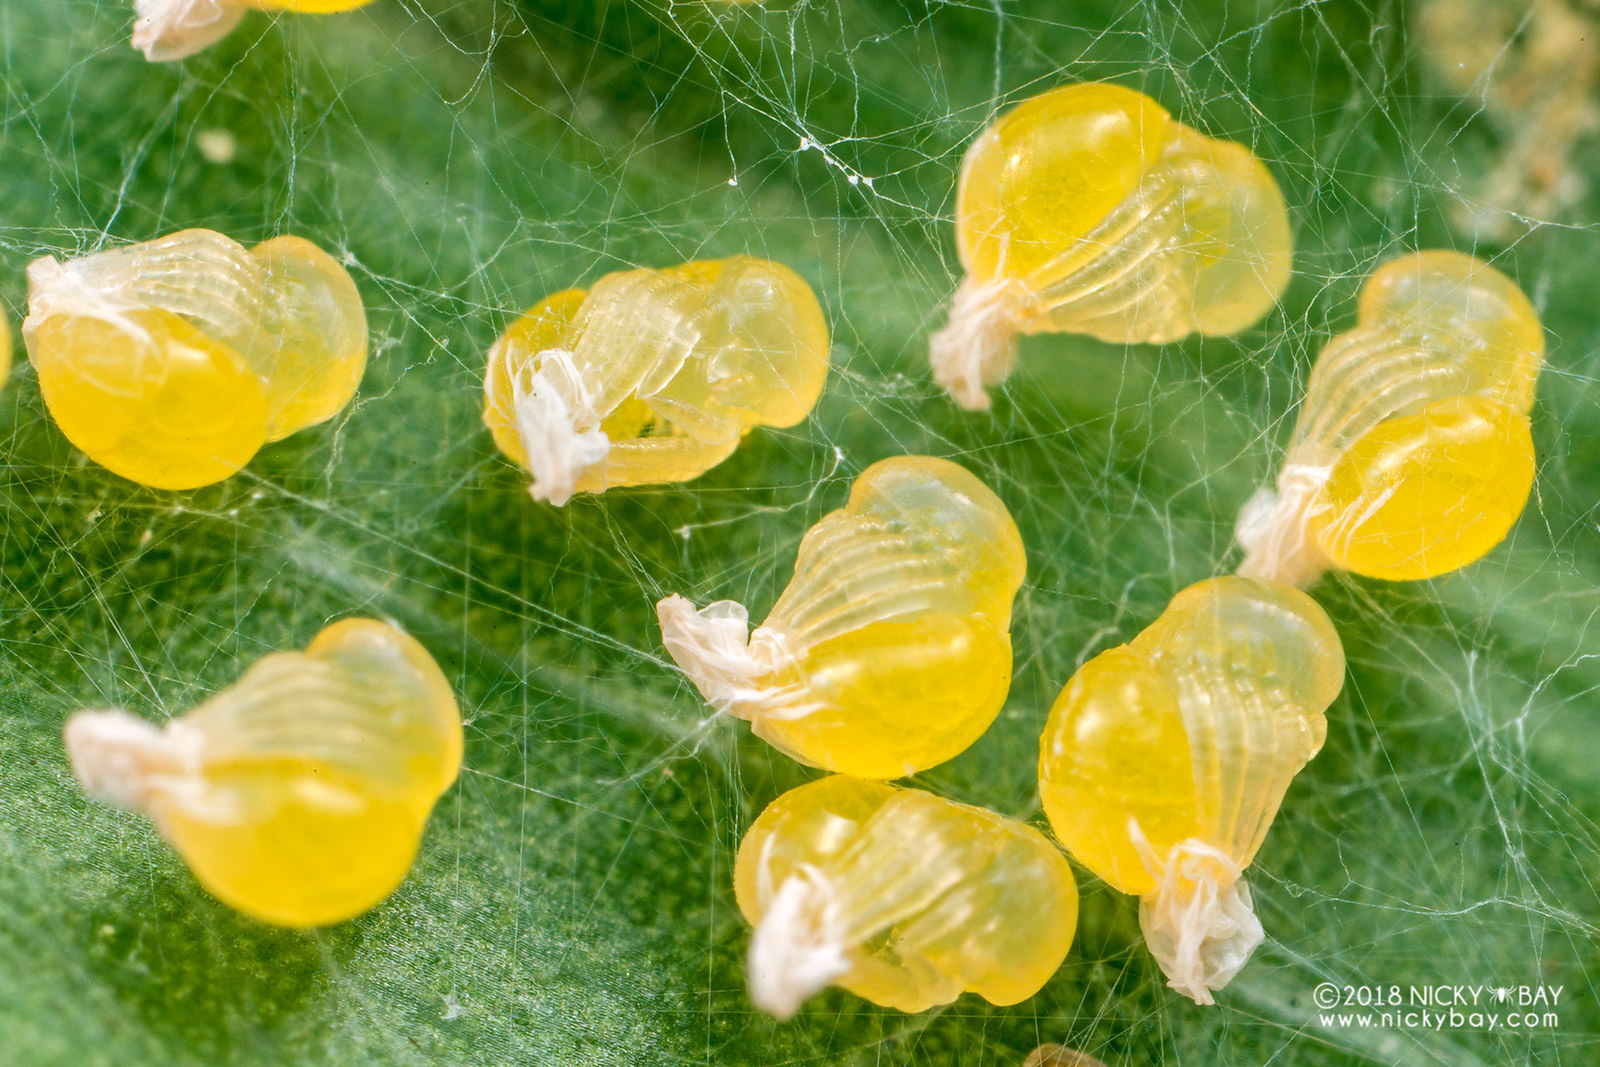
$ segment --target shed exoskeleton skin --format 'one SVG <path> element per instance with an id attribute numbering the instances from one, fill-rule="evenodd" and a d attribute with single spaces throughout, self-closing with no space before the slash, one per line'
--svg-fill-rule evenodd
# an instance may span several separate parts
<path id="1" fill-rule="evenodd" d="M 1276 488 L 1260 490 L 1241 514 L 1238 536 L 1246 551 L 1238 573 L 1307 587 L 1329 568 L 1390 580 L 1427 579 L 1471 564 L 1501 542 L 1524 509 L 1536 472 L 1529 414 L 1544 353 L 1543 330 L 1535 310 L 1511 279 L 1471 256 L 1447 251 L 1425 251 L 1392 259 L 1377 270 L 1362 289 L 1356 326 L 1332 339 L 1315 363 Z"/>
<path id="2" fill-rule="evenodd" d="M 1041 742 L 1040 785 L 1044 808 L 1057 837 L 1072 856 L 1116 889 L 1141 897 L 1140 919 L 1148 945 L 1174 988 L 1204 1005 L 1243 967 L 1263 935 L 1241 875 L 1254 859 L 1293 777 L 1319 750 L 1326 734 L 1325 711 L 1343 686 L 1343 646 L 1323 610 L 1305 594 L 1281 583 L 1230 576 L 1202 581 L 1178 594 L 1160 617 L 1130 643 L 1099 653 L 1076 672 L 1053 705 Z"/>
<path id="3" fill-rule="evenodd" d="M 264 922 L 307 928 L 348 919 L 375 906 L 398 886 L 412 865 L 429 813 L 460 772 L 463 733 L 458 707 L 449 684 L 423 646 L 393 627 L 370 619 L 347 619 L 326 627 L 303 652 L 275 652 L 256 662 L 232 685 L 160 729 L 121 710 L 79 712 L 68 721 L 64 737 L 75 772 L 91 796 L 147 814 L 209 892 L 225 903 Z"/>
<path id="4" fill-rule="evenodd" d="M 998 1005 L 1015 1004 L 1034 994 L 1059 968 L 1073 940 L 1077 917 L 1077 890 L 1070 866 L 1057 848 L 1032 827 L 992 812 L 948 801 L 922 791 L 834 775 L 787 792 L 772 802 L 747 832 L 736 857 L 735 886 L 739 907 L 754 929 L 749 957 L 749 985 L 758 1008 L 786 1019 L 810 996 L 831 983 L 883 1006 L 916 1013 L 971 991 Z"/>
<path id="5" fill-rule="evenodd" d="M 65 436 L 94 461 L 127 479 L 161 489 L 190 489 L 222 480 L 239 470 L 265 444 L 331 418 L 351 402 L 366 365 L 368 337 L 364 306 L 345 268 L 307 240 L 286 235 L 248 249 L 214 230 L 190 229 L 154 240 L 67 260 L 44 257 L 29 265 L 29 314 L 22 331 L 47 409 Z"/>
<path id="6" fill-rule="evenodd" d="M 1292 253 L 1286 206 L 1275 180 L 1256 155 L 1237 143 L 1209 138 L 1177 122 L 1145 94 L 1112 84 L 1088 83 L 1060 87 L 1026 101 L 991 124 L 965 153 L 955 207 L 958 248 L 966 276 L 954 295 L 948 325 L 931 337 L 931 362 L 936 378 L 964 408 L 987 409 L 991 403 L 985 390 L 1010 375 L 1018 334 L 1071 331 L 1115 343 L 1164 343 L 1195 333 L 1225 336 L 1254 324 L 1273 307 L 1290 277 Z"/>
<path id="7" fill-rule="evenodd" d="M 575 492 L 598 493 L 612 487 L 689 480 L 730 456 L 746 433 L 758 426 L 787 427 L 803 422 L 820 396 L 829 368 L 829 332 L 820 306 L 806 281 L 781 264 L 744 255 L 719 260 L 695 261 L 664 270 L 642 268 L 605 275 L 588 290 L 567 290 L 550 295 L 515 322 L 490 350 L 485 380 L 485 421 L 502 453 L 532 473 L 533 498 L 563 505 Z"/>
<path id="8" fill-rule="evenodd" d="M 190 56 L 211 46 L 233 30 L 247 11 L 323 14 L 344 11 L 363 6 L 372 0 L 134 0 L 135 22 L 130 43 L 151 62 L 171 62 Z"/>
<path id="9" fill-rule="evenodd" d="M 867 778 L 895 778 L 932 766 L 963 752 L 994 721 L 1010 688 L 1012 660 L 1009 630 L 1012 602 L 1026 574 L 1020 534 L 1004 504 L 975 475 L 941 458 L 903 456 L 875 463 L 858 477 L 845 507 L 824 517 L 807 533 L 800 546 L 793 577 L 762 625 L 751 632 L 745 607 L 733 601 L 718 601 L 697 612 L 682 596 L 665 597 L 657 606 L 667 650 L 714 708 L 750 721 L 756 734 L 803 763 Z"/>

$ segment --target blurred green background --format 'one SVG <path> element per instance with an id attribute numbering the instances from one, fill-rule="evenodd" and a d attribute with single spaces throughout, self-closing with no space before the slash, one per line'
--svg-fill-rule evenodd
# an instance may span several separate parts
<path id="1" fill-rule="evenodd" d="M 130 11 L 116 0 L 0 0 L 0 303 L 21 320 L 28 261 L 205 225 L 247 242 L 294 231 L 343 256 L 369 305 L 375 354 L 357 401 L 336 421 L 272 446 L 227 484 L 187 494 L 148 492 L 88 464 L 52 427 L 25 362 L 0 397 L 0 1061 L 23 1063 L 525 1063 L 570 1065 L 1017 1065 L 1038 1042 L 1059 1041 L 1119 1064 L 1596 1063 L 1596 992 L 1600 646 L 1600 320 L 1594 316 L 1600 198 L 1497 244 L 1450 226 L 1450 209 L 1507 151 L 1504 127 L 1426 73 L 1406 30 L 1415 13 L 1391 3 L 818 0 L 743 7 L 665 0 L 390 0 L 328 18 L 250 16 L 222 45 L 181 65 L 149 66 L 126 45 Z M 1314 590 L 1344 638 L 1351 669 L 1320 756 L 1297 778 L 1250 877 L 1269 940 L 1213 1009 L 1169 993 L 1139 940 L 1135 904 L 1085 875 L 1080 934 L 1066 965 L 1037 997 L 1005 1010 L 971 999 L 910 1018 L 829 990 L 786 1026 L 753 1012 L 742 986 L 747 930 L 732 900 L 730 863 L 742 830 L 773 795 L 812 776 L 706 710 L 664 660 L 651 606 L 664 593 L 743 600 L 760 619 L 786 581 L 800 536 L 872 461 L 908 450 L 955 458 L 983 477 L 1016 513 L 1031 567 L 1014 622 L 1017 674 L 1005 712 L 980 743 L 918 784 L 1039 823 L 1035 747 L 1049 701 L 1083 659 L 1138 632 L 1183 585 L 1232 567 L 1232 516 L 1278 465 L 1308 365 L 1330 332 L 1350 325 L 1360 280 L 1391 253 L 1437 245 L 1477 251 L 1517 278 L 1542 310 L 1552 343 L 1534 420 L 1541 467 L 1533 501 L 1508 543 L 1462 574 L 1404 587 L 1330 577 Z M 949 212 L 961 148 L 1001 107 L 1067 80 L 1103 78 L 1145 89 L 1190 125 L 1248 143 L 1280 178 L 1296 224 L 1297 274 L 1281 310 L 1238 339 L 1125 349 L 1062 335 L 1032 339 L 992 415 L 962 414 L 929 381 L 924 347 L 958 274 Z M 467 770 L 436 811 L 414 876 L 369 916 L 311 935 L 265 929 L 210 900 L 144 820 L 86 801 L 64 763 L 59 728 L 76 707 L 118 705 L 158 721 L 193 705 L 267 650 L 305 644 L 329 619 L 357 612 L 396 620 L 430 647 L 458 688 L 467 720 Z M 520 306 L 607 270 L 741 252 L 783 259 L 815 285 L 835 328 L 835 373 L 813 419 L 793 431 L 756 433 L 733 459 L 690 486 L 616 492 L 557 510 L 533 504 L 479 422 L 483 351 Z M 1529 1033 L 1368 1031 L 1319 1026 L 1310 992 L 1320 984 L 1563 984 L 1559 1029 Z"/>

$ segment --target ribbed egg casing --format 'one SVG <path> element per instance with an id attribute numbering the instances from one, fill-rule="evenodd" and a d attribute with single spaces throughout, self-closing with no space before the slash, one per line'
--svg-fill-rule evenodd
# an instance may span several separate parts
<path id="1" fill-rule="evenodd" d="M 1543 356 L 1543 334 L 1535 310 L 1512 281 L 1479 260 L 1455 252 L 1426 251 L 1393 259 L 1377 270 L 1363 288 L 1357 325 L 1329 342 L 1314 367 L 1275 489 L 1262 489 L 1242 512 L 1237 535 L 1246 552 L 1238 573 L 1305 586 L 1329 567 L 1396 581 L 1426 578 L 1469 564 L 1500 542 L 1521 512 L 1533 482 L 1534 462 L 1529 413 Z"/>
<path id="2" fill-rule="evenodd" d="M 799 404 L 801 418 L 815 402 L 827 364 L 826 333 L 814 298 L 796 275 L 777 264 L 740 256 L 725 260 L 694 262 L 666 270 L 643 268 L 605 275 L 587 292 L 573 317 L 552 338 L 570 357 L 562 362 L 540 361 L 538 350 L 505 353 L 520 372 L 542 369 L 573 410 L 589 410 L 596 425 L 635 400 L 660 422 L 655 432 L 682 435 L 707 444 L 729 442 L 756 424 L 790 425 L 796 418 L 767 419 L 757 393 L 768 391 Z M 798 317 L 806 322 L 806 337 L 772 330 L 772 323 Z M 796 356 L 775 351 L 784 341 L 803 350 Z M 772 367 L 783 366 L 787 375 L 774 378 Z M 809 307 L 780 306 L 796 301 Z"/>
<path id="3" fill-rule="evenodd" d="M 11 328 L 8 314 L 0 308 L 0 386 L 4 385 L 9 378 L 13 363 Z"/>
<path id="4" fill-rule="evenodd" d="M 999 118 L 974 141 L 964 158 L 957 198 L 957 242 L 966 275 L 953 296 L 948 323 L 930 337 L 930 362 L 936 380 L 964 407 L 984 410 L 991 402 L 985 390 L 1005 380 L 1015 360 L 1017 335 L 1050 332 L 1082 333 L 1110 343 L 1166 343 L 1194 333 L 1231 334 L 1256 322 L 1273 307 L 1289 278 L 1292 254 L 1287 210 L 1275 180 L 1258 158 L 1240 144 L 1211 139 L 1179 123 L 1143 93 L 1106 83 L 1081 83 L 1039 94 Z"/>
<path id="5" fill-rule="evenodd" d="M 1384 421 L 1416 413 L 1435 401 L 1470 395 L 1481 396 L 1525 413 L 1530 407 L 1544 349 L 1532 307 L 1510 281 L 1483 263 L 1455 253 L 1429 252 L 1390 261 L 1367 282 L 1357 326 L 1333 339 L 1320 355 L 1311 374 L 1287 462 L 1328 462 Z M 1532 331 L 1520 328 L 1532 321 Z"/>
<path id="6" fill-rule="evenodd" d="M 1159 619 L 1130 643 L 1130 648 L 1149 657 L 1176 698 L 1188 738 L 1195 793 L 1198 837 L 1229 855 L 1240 869 L 1250 865 L 1294 776 L 1319 750 L 1327 732 L 1324 712 L 1343 684 L 1343 648 L 1325 613 L 1303 593 L 1280 585 L 1239 577 L 1224 577 L 1195 585 L 1179 594 Z"/>
<path id="7" fill-rule="evenodd" d="M 276 237 L 248 251 L 221 233 L 197 229 L 70 260 L 38 259 L 28 266 L 30 313 L 22 329 L 47 408 L 63 434 L 96 462 L 131 480 L 158 488 L 189 489 L 227 478 L 250 460 L 263 444 L 330 418 L 348 404 L 359 384 L 366 360 L 367 326 L 360 295 L 345 269 L 309 241 L 290 236 Z"/>
<path id="8" fill-rule="evenodd" d="M 947 801 L 924 792 L 837 776 L 791 790 L 769 806 L 742 841 L 734 873 L 740 908 L 757 929 L 751 960 L 754 967 L 774 945 L 805 939 L 807 928 L 820 927 L 842 949 L 848 968 L 834 979 L 839 985 L 877 1003 L 910 1013 L 953 1000 L 967 990 L 999 1004 L 1015 1003 L 1036 991 L 1061 963 L 1075 932 L 1077 892 L 1070 868 L 1060 853 L 1032 828 L 988 811 Z M 796 876 L 805 887 L 795 914 L 773 912 L 773 905 Z M 769 976 L 751 974 L 753 988 Z"/>
<path id="9" fill-rule="evenodd" d="M 1341 643 L 1323 611 L 1305 593 L 1277 583 L 1231 576 L 1202 581 L 1178 594 L 1163 614 L 1129 644 L 1099 654 L 1079 669 L 1058 698 L 1041 739 L 1040 778 L 1045 809 L 1062 843 L 1082 862 L 1123 892 L 1146 894 L 1159 882 L 1171 850 L 1191 838 L 1224 854 L 1237 871 L 1252 862 L 1292 778 L 1319 749 L 1326 732 L 1323 713 L 1342 685 L 1344 661 Z"/>
<path id="10" fill-rule="evenodd" d="M 362 6 L 372 0 L 204 0 L 133 0 L 137 17 L 130 41 L 150 62 L 171 62 L 196 53 L 215 43 L 234 29 L 246 11 L 252 9 L 281 12 L 320 14 L 347 10 Z"/>
<path id="11" fill-rule="evenodd" d="M 705 343 L 707 321 L 715 312 L 707 306 L 704 292 L 666 272 L 643 268 L 604 276 L 590 289 L 568 330 L 565 347 L 571 352 L 571 366 L 579 371 L 589 407 L 602 420 L 630 397 L 648 404 L 677 376 L 696 349 Z"/>
<path id="12" fill-rule="evenodd" d="M 231 775 L 250 766 L 329 768 L 377 793 L 406 797 L 424 812 L 456 777 L 462 744 L 460 718 L 449 685 L 417 642 L 388 626 L 368 620 L 350 620 L 327 628 L 305 652 L 278 652 L 259 660 L 234 683 L 182 718 L 183 726 L 201 738 L 199 774 L 205 779 L 210 768 L 223 768 Z"/>
<path id="13" fill-rule="evenodd" d="M 152 343 L 148 312 L 174 316 L 234 354 L 261 383 L 268 406 L 267 440 L 275 440 L 328 418 L 346 405 L 359 383 L 367 355 L 367 324 L 360 296 L 344 268 L 310 242 L 291 236 L 277 237 L 248 250 L 227 236 L 208 229 L 189 229 L 171 235 L 62 262 L 47 257 L 30 266 L 30 317 L 26 332 L 33 333 L 54 316 L 100 320 L 132 337 L 131 357 L 147 365 L 143 374 L 160 382 L 174 356 Z M 39 361 L 72 360 L 75 354 L 44 343 L 29 346 Z"/>
<path id="14" fill-rule="evenodd" d="M 923 457 L 899 457 L 874 465 L 858 479 L 846 507 L 825 517 L 807 533 L 798 552 L 794 575 L 762 627 L 781 635 L 789 652 L 797 656 L 828 641 L 877 624 L 913 621 L 934 612 L 983 617 L 1001 634 L 1008 630 L 1012 601 L 1026 571 L 1020 536 L 1004 505 L 973 475 L 951 462 Z"/>
<path id="15" fill-rule="evenodd" d="M 1140 923 L 1149 949 L 1175 989 L 1204 1005 L 1243 968 L 1264 936 L 1242 873 L 1252 862 L 1294 776 L 1319 749 L 1326 734 L 1325 710 L 1341 688 L 1345 657 L 1327 615 L 1304 593 L 1280 583 L 1230 576 L 1205 580 L 1179 593 L 1161 616 L 1129 644 L 1102 652 L 1077 670 L 1052 708 L 1041 740 L 1040 788 L 1043 805 L 1057 837 L 1073 856 L 1117 889 L 1140 896 Z"/>
<path id="16" fill-rule="evenodd" d="M 1286 209 L 1275 182 L 1255 158 L 1239 146 L 1213 140 L 1173 122 L 1175 136 L 1135 189 L 1090 232 L 1020 279 L 1036 300 L 1036 312 L 1023 318 L 1022 332 L 1080 332 L 1111 343 L 1168 343 L 1192 333 L 1227 334 L 1252 324 L 1271 308 L 1289 279 L 1290 251 Z"/>
<path id="17" fill-rule="evenodd" d="M 415 858 L 431 808 L 460 771 L 463 732 L 455 699 L 439 668 L 419 644 L 393 627 L 371 620 L 347 619 L 327 627 L 304 651 L 270 654 L 204 704 L 158 728 L 121 710 L 86 710 L 71 716 L 63 733 L 75 773 L 90 795 L 146 813 L 213 896 L 265 922 L 300 928 L 341 921 L 374 907 L 402 881 Z"/>
<path id="18" fill-rule="evenodd" d="M 183 317 L 210 336 L 242 353 L 247 349 L 260 321 L 264 272 L 261 263 L 237 242 L 212 230 L 189 229 L 146 242 L 95 253 L 59 264 L 44 259 L 34 270 L 43 271 L 48 263 L 65 278 L 58 297 L 33 302 L 30 317 L 44 318 L 54 313 L 77 314 L 91 313 L 96 302 L 113 314 L 143 308 L 161 309 Z"/>
<path id="19" fill-rule="evenodd" d="M 642 268 L 605 275 L 590 290 L 568 290 L 551 295 L 513 324 L 491 349 L 485 383 L 485 419 L 503 452 L 534 474 L 533 496 L 560 504 L 575 491 L 600 492 L 613 486 L 686 480 L 701 474 L 731 454 L 745 433 L 758 425 L 790 426 L 804 419 L 819 397 L 829 364 L 827 325 L 811 288 L 789 269 L 766 260 L 738 256 L 723 260 L 697 261 L 662 270 Z"/>
<path id="20" fill-rule="evenodd" d="M 666 597 L 656 605 L 668 653 L 715 709 L 749 720 L 755 733 L 800 762 L 864 778 L 897 778 L 948 760 L 966 749 L 992 723 L 1005 701 L 1012 675 L 1011 607 L 1027 567 L 1019 533 L 1004 505 L 982 482 L 954 463 L 929 457 L 899 456 L 872 465 L 857 480 L 845 507 L 824 517 L 803 538 L 792 579 L 763 623 L 752 631 L 744 605 L 721 600 L 698 610 L 680 595 Z"/>

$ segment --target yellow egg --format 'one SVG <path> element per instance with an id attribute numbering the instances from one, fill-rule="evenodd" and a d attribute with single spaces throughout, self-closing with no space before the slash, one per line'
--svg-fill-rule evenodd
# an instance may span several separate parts
<path id="1" fill-rule="evenodd" d="M 1304 593 L 1279 583 L 1231 576 L 1203 581 L 1181 592 L 1158 619 L 1130 643 L 1100 653 L 1077 670 L 1056 701 L 1041 739 L 1039 774 L 1043 806 L 1057 837 L 1073 857 L 1116 889 L 1142 897 L 1140 916 L 1148 945 L 1175 988 L 1204 1004 L 1240 970 L 1263 936 L 1240 873 L 1253 861 L 1292 778 L 1322 746 L 1326 728 L 1323 714 L 1343 685 L 1344 659 L 1341 643 L 1324 612 Z"/>
<path id="2" fill-rule="evenodd" d="M 13 341 L 9 319 L 4 309 L 4 305 L 0 305 L 0 388 L 8 381 L 13 361 Z"/>
<path id="3" fill-rule="evenodd" d="M 1258 321 L 1275 303 L 1290 275 L 1291 247 L 1286 208 L 1276 182 L 1257 157 L 1239 144 L 1211 139 L 1175 121 L 1143 93 L 1109 84 L 1087 83 L 1062 87 L 1027 100 L 989 126 L 965 153 L 957 196 L 956 231 L 965 278 L 953 298 L 949 324 L 930 341 L 935 378 L 966 408 L 989 407 L 986 389 L 1011 373 L 1017 334 L 1069 331 L 1116 343 L 1169 342 L 1195 332 L 1211 335 L 1231 334 Z"/>
<path id="4" fill-rule="evenodd" d="M 159 729 L 122 711 L 83 711 L 70 718 L 64 735 L 75 772 L 92 796 L 147 814 L 205 887 L 221 901 L 264 922 L 307 928 L 348 919 L 377 905 L 399 885 L 412 865 L 429 812 L 460 771 L 463 727 L 449 684 L 422 645 L 392 627 L 372 620 L 348 619 L 329 626 L 302 652 L 276 652 L 256 662 L 236 683 Z"/>
<path id="5" fill-rule="evenodd" d="M 1333 339 L 1318 357 L 1275 491 L 1263 489 L 1246 508 L 1238 532 L 1247 552 L 1238 572 L 1306 586 L 1329 568 L 1395 581 L 1434 577 L 1474 562 L 1501 542 L 1525 507 L 1534 480 L 1535 460 L 1528 416 L 1543 358 L 1543 332 L 1535 310 L 1513 282 L 1480 260 L 1454 252 L 1430 251 L 1400 257 L 1379 268 L 1363 289 L 1356 326 Z"/>
<path id="6" fill-rule="evenodd" d="M 563 505 L 574 492 L 598 493 L 612 487 L 691 480 L 730 456 L 746 433 L 758 426 L 789 427 L 805 420 L 821 392 L 829 367 L 829 338 L 824 315 L 808 284 L 787 267 L 765 260 L 741 256 L 720 260 L 696 261 L 666 270 L 639 269 L 605 275 L 589 290 L 568 289 L 551 295 L 512 324 L 491 349 L 486 370 L 484 419 L 502 453 L 531 472 L 533 498 Z"/>
<path id="7" fill-rule="evenodd" d="M 918 791 L 836 775 L 792 790 L 773 800 L 742 839 L 736 859 L 735 886 L 739 908 L 754 928 L 747 967 L 752 998 L 762 1010 L 786 1019 L 813 993 L 832 983 L 879 1005 L 916 1013 L 971 991 L 1000 1006 L 1017 1003 L 1035 994 L 1060 966 L 1075 936 L 1078 894 L 1069 864 L 1041 833 L 1020 822 Z"/>
<path id="8" fill-rule="evenodd" d="M 862 778 L 895 778 L 944 762 L 963 751 L 992 724 L 1010 688 L 1012 658 L 1009 630 L 1012 602 L 1026 574 L 1021 538 L 1004 504 L 978 479 L 955 463 L 926 457 L 896 457 L 872 465 L 857 480 L 845 507 L 824 517 L 802 539 L 793 577 L 762 625 L 751 632 L 743 605 L 722 600 L 696 612 L 689 600 L 673 595 L 657 604 L 667 650 L 716 710 L 749 720 L 756 734 L 801 762 Z"/>
<path id="9" fill-rule="evenodd" d="M 361 378 L 367 355 L 367 325 L 361 299 L 345 269 L 311 243 L 297 237 L 279 237 L 248 250 L 213 230 L 187 230 L 160 239 L 63 262 L 47 257 L 29 266 L 30 312 L 22 331 L 47 409 L 66 437 L 96 462 L 132 481 L 162 489 L 190 489 L 224 479 L 246 464 L 263 444 L 333 417 L 349 403 Z"/>
<path id="10" fill-rule="evenodd" d="M 1107 1067 L 1102 1061 L 1085 1053 L 1052 1043 L 1038 1046 L 1025 1060 L 1022 1067 Z"/>
<path id="11" fill-rule="evenodd" d="M 363 6 L 372 0 L 133 0 L 136 19 L 130 42 L 152 62 L 174 61 L 201 51 L 228 34 L 248 10 L 313 14 L 335 13 Z"/>

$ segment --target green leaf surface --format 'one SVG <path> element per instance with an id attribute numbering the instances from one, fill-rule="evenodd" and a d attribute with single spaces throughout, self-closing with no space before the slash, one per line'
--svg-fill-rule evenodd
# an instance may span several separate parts
<path id="1" fill-rule="evenodd" d="M 673 0 L 387 0 L 330 18 L 252 15 L 220 46 L 180 65 L 149 66 L 126 45 L 130 11 L 117 0 L 0 0 L 0 302 L 21 320 L 27 262 L 205 225 L 247 242 L 294 231 L 345 259 L 369 306 L 375 353 L 357 401 L 335 421 L 271 446 L 228 483 L 187 494 L 146 491 L 91 465 L 52 426 L 26 362 L 0 396 L 0 510 L 0 1060 L 29 1064 L 398 1063 L 601 1065 L 1017 1065 L 1041 1041 L 1060 1041 L 1120 1064 L 1588 1063 L 1595 1056 L 1600 668 L 1600 325 L 1592 293 L 1600 248 L 1593 222 L 1541 226 L 1511 246 L 1479 244 L 1444 221 L 1455 190 L 1492 166 L 1503 143 L 1480 113 L 1423 77 L 1399 7 L 1386 3 L 775 0 L 765 9 Z M 1013 509 L 1030 554 L 1016 618 L 1017 675 L 1003 716 L 977 745 L 918 784 L 1037 822 L 1036 741 L 1053 695 L 1084 659 L 1137 633 L 1179 588 L 1232 566 L 1232 516 L 1279 462 L 1307 368 L 1330 331 L 1349 326 L 1360 280 L 1383 257 L 1419 244 L 1477 250 L 1520 280 L 1544 315 L 1552 343 L 1534 423 L 1541 461 L 1534 501 L 1506 544 L 1458 576 L 1409 586 L 1330 578 L 1315 590 L 1344 638 L 1351 668 L 1321 755 L 1296 779 L 1250 877 L 1269 940 L 1212 1009 L 1170 993 L 1138 937 L 1136 904 L 1085 874 L 1082 925 L 1067 964 L 1038 996 L 1005 1010 L 971 999 L 907 1017 L 829 990 L 786 1025 L 754 1012 L 742 987 L 747 930 L 732 899 L 731 860 L 742 831 L 771 797 L 813 776 L 707 712 L 664 659 L 652 606 L 665 593 L 744 600 L 759 619 L 786 581 L 800 536 L 872 461 L 904 451 L 950 456 L 981 475 Z M 959 413 L 929 380 L 925 341 L 958 274 L 949 212 L 961 148 L 1000 107 L 1067 80 L 1100 78 L 1143 88 L 1190 125 L 1249 143 L 1280 177 L 1295 220 L 1298 271 L 1282 309 L 1237 339 L 1127 349 L 1059 335 L 1031 339 L 992 416 Z M 364 918 L 311 934 L 269 930 L 210 900 L 145 821 L 86 800 L 65 765 L 59 730 L 75 708 L 118 705 L 158 721 L 191 707 L 268 650 L 305 644 L 328 620 L 351 613 L 394 619 L 429 647 L 458 688 L 467 722 L 466 770 L 434 814 L 416 871 L 393 898 Z M 755 433 L 734 458 L 689 486 L 615 492 L 556 510 L 534 504 L 479 422 L 483 352 L 519 307 L 608 270 L 744 252 L 783 259 L 815 285 L 835 329 L 835 373 L 813 419 L 795 430 Z M 1563 985 L 1559 1027 L 1532 1032 L 1322 1027 L 1311 992 L 1337 985 Z"/>

